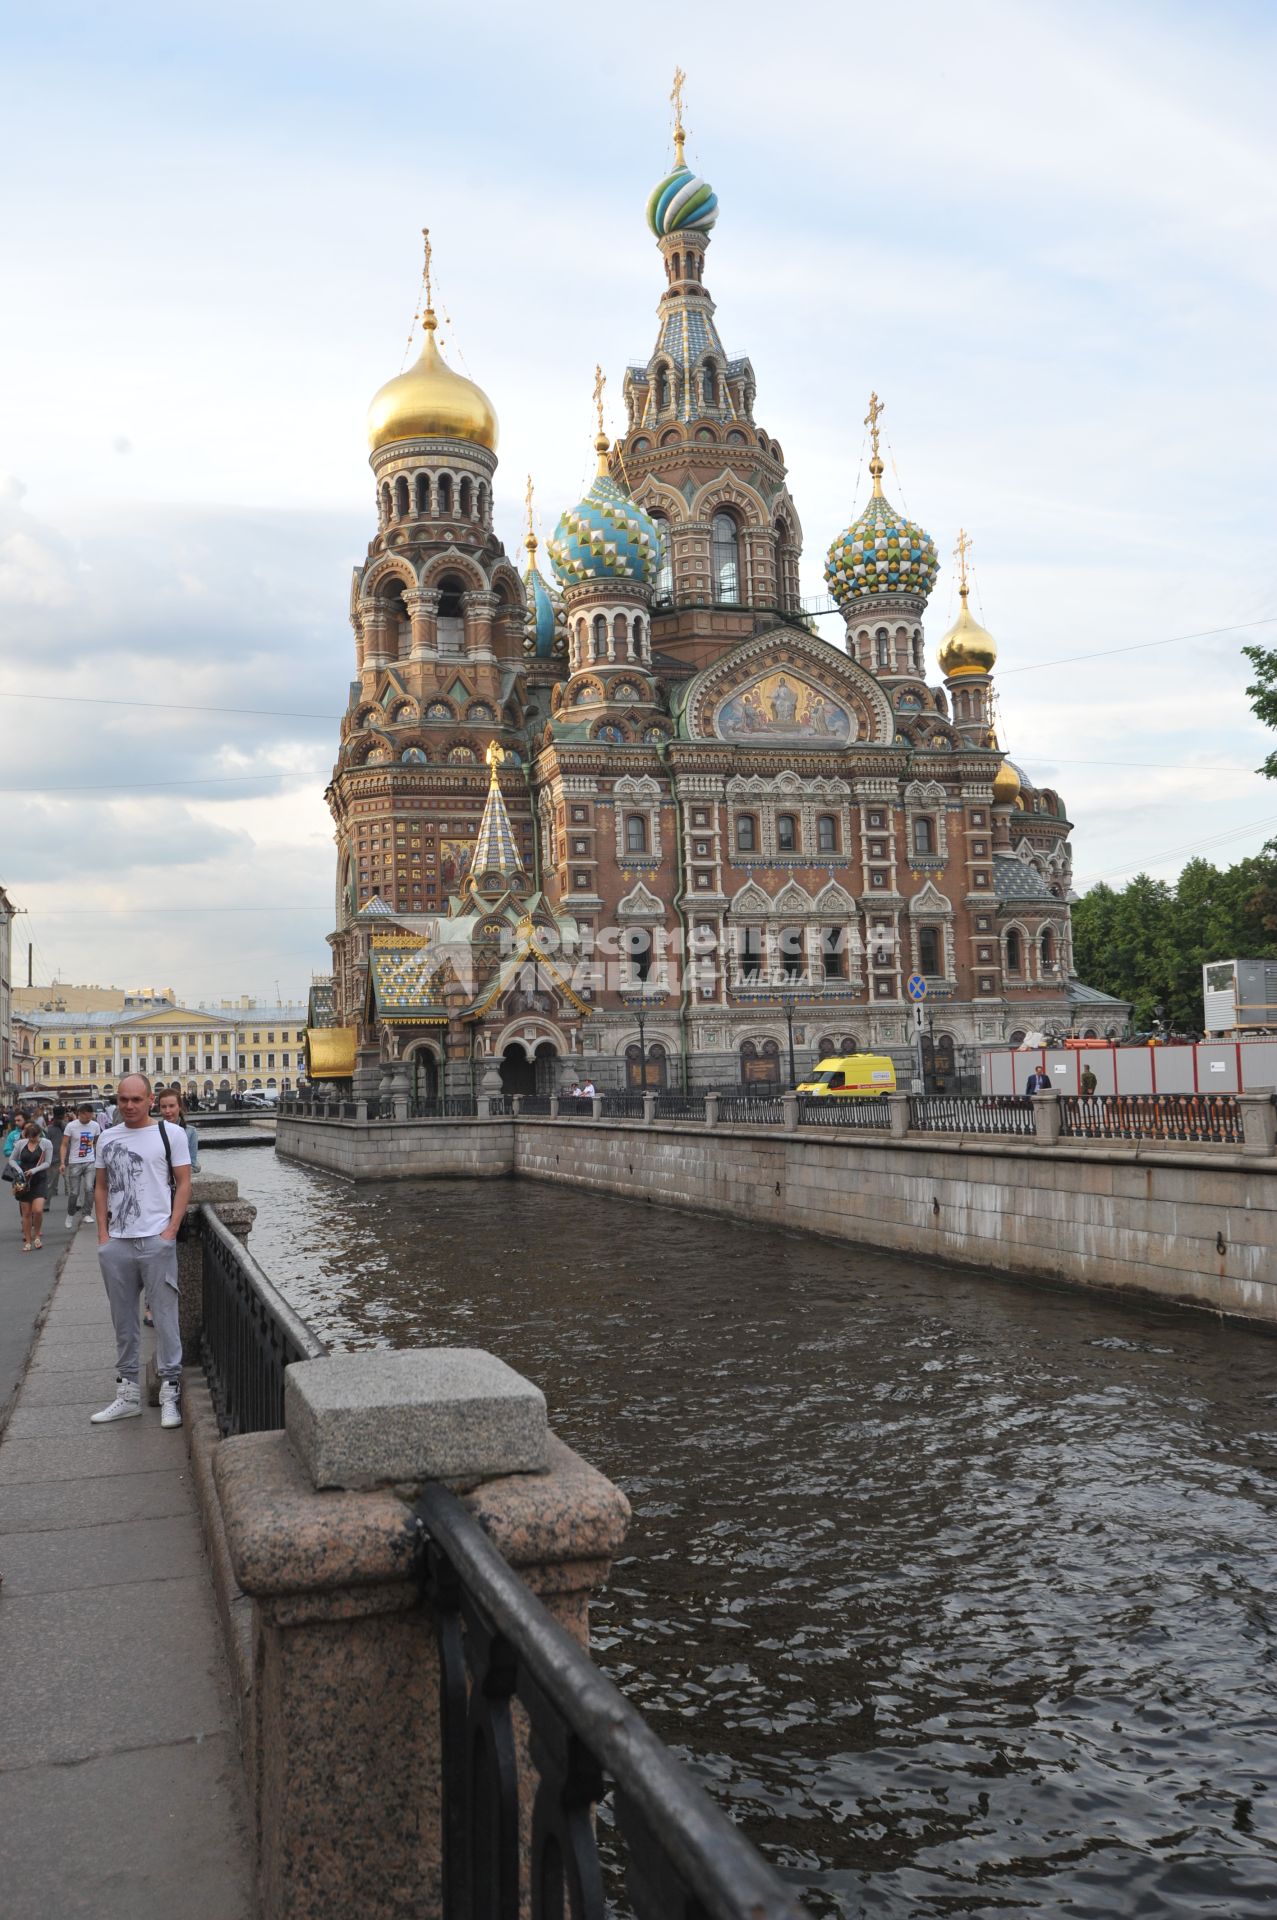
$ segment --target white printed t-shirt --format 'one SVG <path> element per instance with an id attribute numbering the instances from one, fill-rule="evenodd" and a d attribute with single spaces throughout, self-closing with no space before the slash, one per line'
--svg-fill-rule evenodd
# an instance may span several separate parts
<path id="1" fill-rule="evenodd" d="M 97 1145 L 98 1167 L 106 1169 L 108 1184 L 109 1236 L 130 1239 L 158 1236 L 168 1225 L 172 1209 L 167 1165 L 159 1122 L 153 1121 L 144 1127 L 130 1128 L 121 1122 L 107 1131 Z M 190 1150 L 183 1127 L 167 1124 L 166 1131 L 174 1169 L 190 1166 Z"/>
<path id="2" fill-rule="evenodd" d="M 66 1126 L 64 1133 L 67 1167 L 94 1168 L 96 1164 L 96 1144 L 103 1130 L 95 1120 L 82 1125 L 77 1119 Z"/>

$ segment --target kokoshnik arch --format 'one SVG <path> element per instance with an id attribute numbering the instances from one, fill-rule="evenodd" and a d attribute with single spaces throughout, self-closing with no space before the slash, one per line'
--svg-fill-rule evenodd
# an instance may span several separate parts
<path id="1" fill-rule="evenodd" d="M 709 1084 L 779 1075 L 789 999 L 805 1053 L 908 1046 L 912 1031 L 904 984 L 914 970 L 927 976 L 937 1031 L 959 1044 L 1004 1039 L 1029 1029 L 1119 1022 L 1125 1010 L 1071 980 L 1069 821 L 1058 793 L 1036 787 L 997 747 L 991 700 L 997 645 L 968 609 L 967 536 L 958 537 L 961 612 L 937 650 L 941 684 L 929 684 L 923 614 L 938 571 L 935 543 L 884 496 L 877 395 L 869 403 L 871 497 L 829 546 L 824 577 L 846 625 L 845 646 L 822 640 L 798 600 L 802 528 L 779 441 L 757 420 L 754 367 L 724 353 L 704 272 L 718 198 L 684 163 L 679 122 L 674 166 L 651 191 L 645 211 L 666 274 L 651 357 L 624 372 L 625 435 L 613 444 L 603 429 L 602 373 L 596 369 L 598 473 L 584 497 L 561 514 L 542 573 L 528 492 L 527 561 L 520 575 L 492 528 L 499 423 L 491 400 L 441 356 L 427 268 L 421 356 L 375 395 L 368 416 L 377 528 L 351 586 L 356 669 L 328 796 L 338 850 L 332 985 L 321 993 L 314 1023 L 344 1029 L 371 1091 L 381 1062 L 410 1061 L 416 1087 L 470 1086 L 476 1061 L 500 1065 L 507 1088 L 543 1091 L 586 1071 L 600 1086 L 638 1079 L 640 1001 L 649 1082 Z"/>

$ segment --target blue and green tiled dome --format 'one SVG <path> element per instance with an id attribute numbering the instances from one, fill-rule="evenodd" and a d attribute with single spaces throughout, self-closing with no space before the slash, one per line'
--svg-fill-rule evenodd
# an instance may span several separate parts
<path id="1" fill-rule="evenodd" d="M 595 579 L 619 578 L 649 584 L 659 564 L 659 540 L 654 523 L 616 484 L 604 469 L 607 442 L 603 439 L 600 449 L 600 470 L 584 499 L 563 513 L 547 549 L 557 578 L 566 587 Z"/>
<path id="2" fill-rule="evenodd" d="M 715 224 L 718 213 L 718 199 L 712 188 L 684 165 L 679 165 L 656 185 L 647 202 L 646 217 L 650 228 L 658 239 L 677 232 L 690 231 L 708 232 Z"/>
<path id="3" fill-rule="evenodd" d="M 529 563 L 523 577 L 527 603 L 527 618 L 525 651 L 539 658 L 550 658 L 555 650 L 555 640 L 561 620 L 561 603 L 547 584 L 536 564 L 536 540 L 530 535 L 525 544 L 529 553 Z"/>
<path id="4" fill-rule="evenodd" d="M 925 601 L 934 585 L 938 569 L 937 551 L 930 536 L 894 508 L 877 490 L 863 513 L 832 542 L 827 555 L 825 577 L 834 600 L 845 609 L 860 601 L 884 595 L 907 595 Z"/>

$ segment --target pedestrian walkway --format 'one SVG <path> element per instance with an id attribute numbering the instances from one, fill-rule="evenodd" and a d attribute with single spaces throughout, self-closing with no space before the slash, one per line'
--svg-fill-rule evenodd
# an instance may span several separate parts
<path id="1" fill-rule="evenodd" d="M 144 1406 L 142 1417 L 93 1428 L 88 1415 L 113 1397 L 114 1342 L 91 1227 L 74 1235 L 0 1450 L 0 1903 L 5 1920 L 152 1920 L 247 1920 L 251 1912 L 245 1798 L 228 1679 L 182 1431 L 161 1431 L 158 1409 Z M 12 1264 L 6 1239 L 0 1289 L 9 1284 Z"/>
<path id="2" fill-rule="evenodd" d="M 22 1377 L 38 1317 L 52 1289 L 58 1263 L 69 1237 L 65 1224 L 66 1199 L 63 1191 L 52 1199 L 45 1213 L 42 1250 L 23 1255 L 19 1209 L 8 1184 L 0 1186 L 0 1424 Z"/>

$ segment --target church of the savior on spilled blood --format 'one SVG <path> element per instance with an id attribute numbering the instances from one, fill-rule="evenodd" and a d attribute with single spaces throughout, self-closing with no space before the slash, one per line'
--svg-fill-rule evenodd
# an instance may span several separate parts
<path id="1" fill-rule="evenodd" d="M 1044 1030 L 1105 1033 L 1124 1010 L 1071 980 L 1069 821 L 1058 793 L 1038 788 L 999 751 L 991 706 L 996 643 L 968 609 L 965 534 L 958 537 L 961 612 L 936 651 L 939 682 L 930 681 L 924 615 L 937 572 L 936 544 L 883 493 L 877 396 L 869 404 L 871 494 L 829 543 L 824 579 L 846 629 L 836 645 L 819 634 L 798 593 L 803 530 L 779 440 L 761 421 L 753 364 L 724 353 L 705 272 L 718 197 L 684 162 L 680 119 L 674 168 L 650 192 L 645 215 L 665 272 L 651 357 L 624 370 L 625 434 L 613 442 L 599 426 L 594 484 L 561 514 L 543 571 L 530 515 L 521 573 L 492 527 L 498 417 L 487 394 L 444 362 L 428 282 L 420 358 L 375 395 L 368 416 L 377 528 L 351 586 L 356 669 L 328 795 L 338 851 L 331 982 L 311 997 L 313 1075 L 357 1073 L 370 1091 L 386 1062 L 404 1062 L 418 1095 L 473 1088 L 478 1071 L 497 1067 L 508 1090 L 552 1092 L 559 1084 L 706 1086 L 785 1081 L 791 1028 L 800 1067 L 827 1053 L 904 1050 L 913 1041 L 910 976 L 926 979 L 934 1084 L 943 1085 L 961 1048 Z"/>

